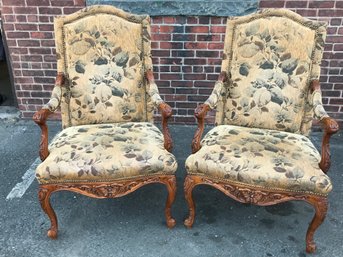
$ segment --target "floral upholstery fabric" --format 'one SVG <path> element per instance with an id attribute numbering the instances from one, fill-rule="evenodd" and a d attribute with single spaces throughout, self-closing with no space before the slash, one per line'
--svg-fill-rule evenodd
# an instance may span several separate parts
<path id="1" fill-rule="evenodd" d="M 214 128 L 205 136 L 201 142 L 202 148 L 194 154 L 190 155 L 186 161 L 186 168 L 188 174 L 206 175 L 212 178 L 216 178 L 264 188 L 287 191 L 295 191 L 326 195 L 331 191 L 332 187 L 329 177 L 323 173 L 319 167 L 320 155 L 309 139 L 302 135 L 273 130 L 253 128 L 241 127 L 230 125 L 221 125 Z"/>
<path id="2" fill-rule="evenodd" d="M 147 93 L 149 89 L 143 72 L 152 68 L 150 38 L 150 17 L 130 14 L 110 6 L 92 6 L 70 15 L 55 18 L 55 27 L 58 67 L 58 71 L 66 74 L 68 78 L 62 90 L 61 106 L 63 127 L 88 124 L 135 121 L 152 121 L 153 110 L 151 100 Z"/>
<path id="3" fill-rule="evenodd" d="M 247 16 L 228 19 L 227 26 L 222 70 L 231 73 L 231 79 L 225 85 L 227 91 L 224 103 L 217 111 L 216 123 L 221 124 L 227 124 L 272 129 L 304 134 L 308 134 L 313 116 L 313 111 L 309 102 L 309 90 L 310 80 L 319 79 L 320 71 L 320 65 L 326 32 L 326 23 L 307 20 L 291 11 L 283 9 L 268 9 Z"/>
<path id="4" fill-rule="evenodd" d="M 177 164 L 174 156 L 163 148 L 163 136 L 156 126 L 150 123 L 144 122 L 129 122 L 125 123 L 74 126 L 65 129 L 56 136 L 49 147 L 50 154 L 44 162 L 39 165 L 36 171 L 36 176 L 40 184 L 51 183 L 95 181 L 106 181 L 161 174 L 174 174 L 177 168 Z"/>

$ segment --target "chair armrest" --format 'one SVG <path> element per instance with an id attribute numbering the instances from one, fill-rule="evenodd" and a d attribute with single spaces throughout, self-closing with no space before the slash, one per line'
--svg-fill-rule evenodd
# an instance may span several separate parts
<path id="1" fill-rule="evenodd" d="M 173 147 L 172 137 L 171 136 L 168 127 L 168 120 L 172 115 L 172 109 L 168 104 L 163 101 L 159 94 L 158 88 L 154 80 L 153 72 L 149 69 L 146 73 L 146 77 L 149 84 L 149 88 L 148 93 L 150 96 L 154 106 L 158 107 L 159 110 L 162 116 L 162 131 L 164 138 L 164 146 L 167 151 L 171 152 Z"/>
<path id="2" fill-rule="evenodd" d="M 201 144 L 200 144 L 202 136 L 204 129 L 205 118 L 208 111 L 216 108 L 219 98 L 220 100 L 222 89 L 223 91 L 223 84 L 228 78 L 228 74 L 224 71 L 222 71 L 219 76 L 217 81 L 211 94 L 204 104 L 199 105 L 195 110 L 195 114 L 194 114 L 198 122 L 198 127 L 194 135 L 192 142 L 192 153 L 196 153 L 201 148 Z"/>
<path id="3" fill-rule="evenodd" d="M 319 81 L 315 79 L 312 83 L 312 101 L 314 113 L 315 118 L 319 119 L 324 129 L 324 133 L 322 141 L 321 154 L 321 160 L 318 166 L 324 171 L 322 172 L 327 173 L 331 165 L 329 142 L 332 134 L 333 135 L 339 130 L 339 126 L 336 120 L 330 117 L 326 112 L 323 106 L 322 102 L 322 98 Z"/>
<path id="4" fill-rule="evenodd" d="M 37 111 L 33 116 L 33 120 L 40 128 L 42 132 L 41 137 L 40 148 L 39 152 L 40 158 L 43 161 L 47 158 L 49 154 L 48 147 L 48 128 L 46 124 L 46 121 L 49 115 L 56 111 L 60 104 L 62 95 L 62 91 L 61 87 L 63 86 L 65 80 L 64 78 L 64 74 L 59 72 L 56 78 L 55 86 L 52 92 L 51 98 L 47 104 L 43 106 L 41 110 Z"/>

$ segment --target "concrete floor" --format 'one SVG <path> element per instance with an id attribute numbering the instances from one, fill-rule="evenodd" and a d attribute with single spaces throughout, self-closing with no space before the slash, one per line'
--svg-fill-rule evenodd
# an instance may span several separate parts
<path id="1" fill-rule="evenodd" d="M 30 121 L 0 120 L 0 133 L 1 137 L 0 152 L 1 164 L 0 175 L 1 179 L 0 196 L 0 256 L 12 257 L 85 256 L 208 256 L 259 256 L 291 256 L 300 257 L 307 256 L 305 252 L 305 235 L 308 225 L 313 215 L 313 209 L 304 202 L 291 202 L 267 207 L 263 207 L 241 204 L 232 200 L 213 188 L 201 186 L 194 190 L 194 195 L 197 205 L 197 215 L 193 229 L 186 229 L 183 225 L 183 220 L 187 214 L 187 208 L 183 195 L 184 161 L 190 153 L 190 144 L 196 126 L 170 126 L 175 144 L 174 152 L 180 165 L 177 174 L 178 189 L 177 196 L 173 209 L 173 214 L 177 222 L 176 228 L 170 230 L 166 228 L 163 210 L 166 197 L 166 189 L 161 185 L 152 185 L 144 187 L 129 195 L 121 198 L 99 200 L 68 192 L 60 192 L 53 195 L 52 202 L 59 220 L 59 236 L 57 240 L 51 240 L 45 234 L 50 225 L 47 217 L 41 209 L 37 197 L 37 183 L 35 179 L 22 198 L 5 200 L 7 195 L 38 156 L 40 129 Z M 334 189 L 330 196 L 330 206 L 326 220 L 317 231 L 315 238 L 318 248 L 317 253 L 311 256 L 342 257 L 343 244 L 343 205 L 341 200 L 343 195 L 343 175 L 342 170 L 343 153 L 342 149 L 343 137 L 339 134 L 332 139 L 332 153 L 333 161 L 330 175 L 334 184 Z M 60 122 L 50 122 L 50 138 L 60 129 Z M 311 136 L 316 146 L 320 145 L 320 133 L 316 132 Z"/>

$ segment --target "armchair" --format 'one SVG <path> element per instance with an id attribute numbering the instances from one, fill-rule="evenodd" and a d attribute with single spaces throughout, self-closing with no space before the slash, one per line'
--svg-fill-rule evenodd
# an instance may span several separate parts
<path id="1" fill-rule="evenodd" d="M 97 198 L 113 198 L 126 195 L 147 184 L 160 183 L 166 185 L 168 195 L 165 210 L 167 225 L 170 229 L 176 224 L 171 215 L 171 206 L 175 198 L 176 188 L 175 172 L 177 168 L 175 157 L 171 154 L 172 140 L 167 125 L 168 118 L 172 115 L 172 109 L 161 98 L 153 78 L 150 43 L 150 17 L 130 14 L 110 6 L 92 6 L 70 15 L 56 18 L 55 27 L 58 73 L 50 101 L 33 116 L 33 120 L 39 125 L 42 131 L 39 154 L 42 161 L 35 172 L 39 183 L 38 197 L 42 207 L 52 223 L 47 235 L 51 238 L 56 238 L 58 227 L 56 215 L 50 203 L 50 197 L 53 192 L 66 190 Z M 60 107 L 61 109 L 63 130 L 48 145 L 48 129 L 46 123 L 48 116 Z M 153 112 L 156 107 L 162 112 L 163 135 L 153 123 Z"/>
<path id="2" fill-rule="evenodd" d="M 192 142 L 192 154 L 186 160 L 187 175 L 184 183 L 185 197 L 189 206 L 189 216 L 184 223 L 189 228 L 193 226 L 195 215 L 195 204 L 191 193 L 195 186 L 203 184 L 209 185 L 221 191 L 233 199 L 241 202 L 264 206 L 292 200 L 304 200 L 315 207 L 315 215 L 306 233 L 306 251 L 312 253 L 316 248 L 313 237 L 316 230 L 324 220 L 328 206 L 327 196 L 332 189 L 331 181 L 326 174 L 330 166 L 329 138 L 338 131 L 338 123 L 328 116 L 323 107 L 319 83 L 320 65 L 326 32 L 325 23 L 305 19 L 291 11 L 283 9 L 268 9 L 247 16 L 228 19 L 221 73 L 208 100 L 194 111 L 198 122 L 198 127 Z M 324 134 L 321 155 L 317 150 L 308 137 L 313 118 L 319 119 L 324 127 Z M 216 109 L 216 127 L 210 130 L 201 141 L 204 126 L 204 118 L 209 109 Z"/>

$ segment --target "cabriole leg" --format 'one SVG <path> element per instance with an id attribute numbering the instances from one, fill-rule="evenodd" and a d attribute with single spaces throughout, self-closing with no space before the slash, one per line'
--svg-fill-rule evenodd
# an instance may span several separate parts
<path id="1" fill-rule="evenodd" d="M 48 216 L 51 222 L 51 226 L 47 233 L 48 237 L 52 238 L 50 239 L 55 239 L 57 238 L 58 224 L 56 215 L 50 203 L 50 197 L 53 190 L 42 187 L 40 187 L 39 190 L 38 195 L 41 206 L 44 211 Z"/>
<path id="2" fill-rule="evenodd" d="M 172 178 L 168 178 L 165 184 L 166 184 L 168 192 L 168 195 L 165 208 L 165 214 L 167 226 L 169 228 L 173 228 L 176 224 L 176 222 L 174 218 L 172 218 L 171 211 L 171 207 L 175 199 L 176 193 L 176 177 L 174 176 L 170 177 Z"/>
<path id="3" fill-rule="evenodd" d="M 316 245 L 313 238 L 316 230 L 322 223 L 325 219 L 328 207 L 328 203 L 327 198 L 321 197 L 316 198 L 318 197 L 314 198 L 311 198 L 307 201 L 314 206 L 315 210 L 315 214 L 311 222 L 307 231 L 306 238 L 306 251 L 309 253 L 314 253 L 316 250 Z"/>
<path id="4" fill-rule="evenodd" d="M 193 189 L 195 186 L 196 185 L 194 180 L 193 180 L 191 176 L 186 176 L 184 184 L 184 188 L 185 198 L 187 202 L 189 209 L 189 214 L 188 218 L 184 221 L 184 225 L 188 228 L 191 228 L 194 222 L 195 214 L 195 204 L 193 200 L 192 193 Z"/>

